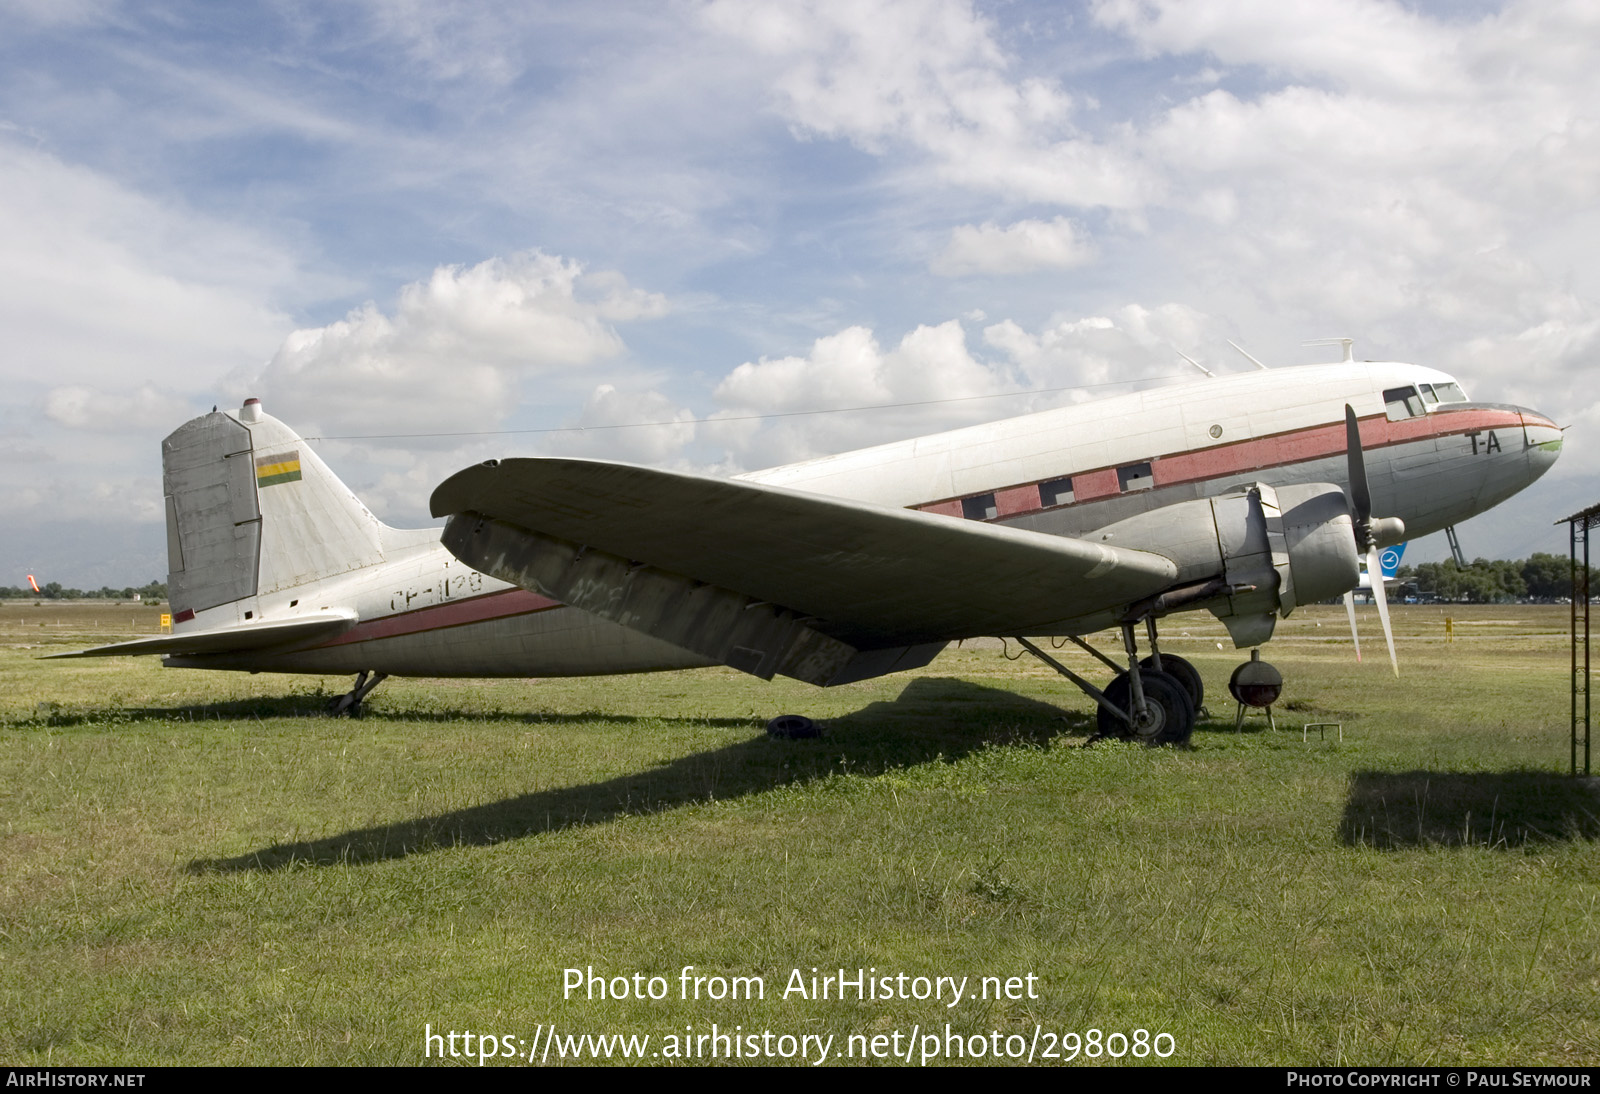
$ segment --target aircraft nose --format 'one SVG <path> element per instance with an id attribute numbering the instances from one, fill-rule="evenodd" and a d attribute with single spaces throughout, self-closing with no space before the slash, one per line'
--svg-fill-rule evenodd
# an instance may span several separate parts
<path id="1" fill-rule="evenodd" d="M 1529 409 L 1518 408 L 1523 423 L 1524 449 L 1535 476 L 1541 475 L 1555 463 L 1560 454 L 1563 443 L 1563 431 L 1545 416 Z"/>

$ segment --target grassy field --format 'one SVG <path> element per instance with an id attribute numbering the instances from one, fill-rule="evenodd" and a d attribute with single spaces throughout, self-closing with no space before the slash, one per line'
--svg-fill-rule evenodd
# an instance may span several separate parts
<path id="1" fill-rule="evenodd" d="M 709 1032 L 830 1037 L 829 1062 L 861 1062 L 879 1036 L 919 1063 L 934 1030 L 941 1063 L 959 1035 L 963 1052 L 1065 1049 L 1088 1031 L 1165 1034 L 1175 1063 L 1584 1063 L 1600 1060 L 1600 796 L 1569 776 L 1566 608 L 1456 608 L 1449 644 L 1440 607 L 1396 608 L 1403 677 L 1390 676 L 1369 607 L 1365 665 L 1354 663 L 1340 608 L 1298 611 L 1265 652 L 1289 679 L 1274 733 L 1256 716 L 1236 733 L 1225 679 L 1241 658 L 1209 615 L 1169 620 L 1166 646 L 1201 668 L 1212 713 L 1184 751 L 1084 742 L 1093 725 L 1088 703 L 1044 666 L 990 649 L 950 651 L 926 670 L 828 691 L 716 671 L 580 681 L 386 681 L 357 722 L 319 716 L 348 680 L 163 671 L 153 660 L 38 662 L 38 655 L 153 630 L 159 609 L 6 603 L 0 617 L 0 1062 L 15 1064 L 424 1063 L 424 1030 L 495 1035 L 492 1052 L 551 1045 L 548 1032 L 649 1035 L 649 1063 Z M 793 972 L 970 978 L 963 1000 L 783 998 Z M 603 977 L 661 976 L 662 1000 L 565 997 L 562 970 L 591 968 Z M 682 999 L 684 966 L 707 978 L 762 977 L 764 999 Z M 780 711 L 823 719 L 822 740 L 772 742 L 762 725 Z M 975 999 L 981 977 L 1032 977 L 1034 997 Z M 1106 675 L 1069 647 L 1062 660 L 1100 680 Z M 1301 725 L 1342 722 L 1324 738 Z"/>

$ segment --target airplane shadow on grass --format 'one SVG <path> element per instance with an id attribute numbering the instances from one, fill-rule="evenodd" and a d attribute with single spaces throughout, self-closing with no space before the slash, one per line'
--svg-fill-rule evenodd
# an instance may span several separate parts
<path id="1" fill-rule="evenodd" d="M 1417 770 L 1406 772 L 1358 771 L 1352 778 L 1339 834 L 1346 845 L 1391 850 L 1416 848 L 1472 846 L 1506 849 L 1576 840 L 1600 840 L 1600 800 L 1589 781 L 1546 771 L 1515 771 L 1492 773 L 1464 773 Z"/>
<path id="2" fill-rule="evenodd" d="M 866 777 L 917 764 L 954 761 L 985 747 L 1004 745 L 1041 747 L 1062 733 L 1086 737 L 1093 729 L 1092 715 L 1068 711 L 1009 692 L 954 679 L 923 678 L 912 681 L 893 702 L 875 702 L 856 712 L 828 721 L 822 738 L 784 742 L 762 735 L 719 749 L 686 756 L 656 768 L 586 785 L 544 790 L 446 813 L 346 832 L 318 840 L 278 844 L 229 859 L 199 859 L 187 865 L 190 873 L 269 871 L 292 867 L 371 863 L 452 847 L 489 845 L 571 827 L 602 824 L 623 816 L 653 813 L 710 800 L 734 798 L 842 772 Z M 758 720 L 730 720 L 760 732 Z"/>
<path id="3" fill-rule="evenodd" d="M 86 709 L 58 709 L 50 705 L 17 724 L 59 728 L 182 722 L 197 723 L 280 719 L 327 718 L 327 703 L 337 696 L 312 693 L 283 696 L 253 697 L 174 707 L 116 705 Z M 476 721 L 506 721 L 519 715 L 491 709 L 465 710 L 396 706 L 392 700 L 381 708 L 367 707 L 361 717 L 367 721 L 458 723 Z M 564 714 L 540 713 L 534 720 L 544 724 L 592 721 L 602 719 L 616 723 L 661 722 L 661 718 L 646 718 L 594 711 Z M 698 718 L 691 719 L 695 725 L 722 727 L 751 725 L 750 718 Z"/>

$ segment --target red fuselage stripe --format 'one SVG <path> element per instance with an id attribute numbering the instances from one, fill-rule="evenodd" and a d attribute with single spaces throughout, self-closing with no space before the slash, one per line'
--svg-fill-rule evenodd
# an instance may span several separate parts
<path id="1" fill-rule="evenodd" d="M 462 626 L 513 616 L 543 611 L 563 606 L 558 602 L 522 589 L 509 589 L 497 592 L 397 614 L 362 623 L 321 646 L 326 647 Z"/>
<path id="2" fill-rule="evenodd" d="M 1150 458 L 1152 483 L 1155 487 L 1207 480 L 1235 474 L 1343 455 L 1346 449 L 1345 424 L 1341 421 L 1212 447 Z M 1525 424 L 1555 427 L 1544 418 L 1501 409 L 1464 409 L 1459 411 L 1441 410 L 1420 417 L 1391 421 L 1381 414 L 1359 421 L 1363 447 L 1367 451 L 1437 436 L 1463 436 L 1490 429 L 1520 429 Z M 1074 505 L 1122 493 L 1115 466 L 1073 473 Z M 1044 508 L 1038 497 L 1039 483 L 1027 483 L 995 491 L 1001 517 Z M 961 517 L 961 497 L 915 506 L 920 510 Z"/>

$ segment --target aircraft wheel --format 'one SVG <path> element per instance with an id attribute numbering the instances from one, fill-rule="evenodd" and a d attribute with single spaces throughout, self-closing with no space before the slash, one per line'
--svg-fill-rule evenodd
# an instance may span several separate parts
<path id="1" fill-rule="evenodd" d="M 797 739 L 814 738 L 820 736 L 820 727 L 811 719 L 800 715 L 784 714 L 767 722 L 766 731 L 769 736 L 780 739 Z"/>
<path id="2" fill-rule="evenodd" d="M 1132 728 L 1100 707 L 1098 715 L 1100 734 L 1144 743 L 1150 746 L 1186 744 L 1191 737 L 1196 720 L 1195 709 L 1182 682 L 1167 673 L 1141 671 L 1141 683 L 1147 703 L 1147 716 Z M 1127 710 L 1131 703 L 1131 687 L 1127 673 L 1120 673 L 1105 690 L 1106 697 L 1120 709 Z"/>
<path id="3" fill-rule="evenodd" d="M 1204 688 L 1200 675 L 1193 665 L 1185 659 L 1171 654 L 1161 654 L 1162 671 L 1173 677 L 1184 687 L 1196 712 L 1203 706 Z M 1148 657 L 1140 662 L 1142 671 L 1150 671 L 1153 667 L 1153 659 Z"/>

